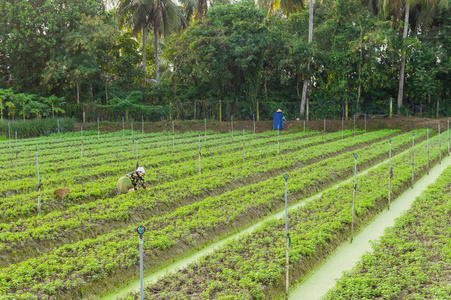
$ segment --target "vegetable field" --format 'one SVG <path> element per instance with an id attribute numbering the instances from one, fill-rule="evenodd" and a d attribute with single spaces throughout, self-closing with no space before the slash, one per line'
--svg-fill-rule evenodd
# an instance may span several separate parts
<path id="1" fill-rule="evenodd" d="M 422 176 L 447 153 L 448 132 L 439 135 L 425 129 L 402 133 L 397 130 L 363 131 L 342 131 L 326 133 L 308 130 L 304 132 L 271 131 L 254 134 L 251 130 L 223 134 L 210 131 L 181 133 L 166 132 L 148 133 L 127 130 L 113 133 L 79 132 L 29 139 L 0 141 L 0 187 L 0 299 L 69 299 L 100 298 L 139 279 L 139 245 L 135 227 L 142 225 L 147 229 L 144 238 L 144 272 L 149 274 L 216 241 L 232 235 L 284 208 L 284 174 L 288 176 L 288 203 L 292 206 L 319 192 L 322 196 L 289 211 L 288 228 L 291 238 L 289 262 L 292 283 L 300 279 L 338 245 L 350 238 L 353 183 L 327 189 L 354 175 L 354 155 L 358 156 L 358 171 L 375 166 L 368 172 L 357 177 L 355 228 L 361 227 L 387 205 L 389 172 L 388 161 L 390 139 L 394 172 L 391 190 L 391 201 L 412 185 L 412 173 L 415 180 Z M 233 240 L 184 268 L 145 285 L 145 299 L 268 299 L 283 296 L 285 285 L 285 219 L 274 218 L 247 234 Z M 116 183 L 120 177 L 136 168 L 137 162 L 146 168 L 146 182 L 148 189 L 117 196 Z M 52 192 L 60 188 L 69 188 L 69 194 L 61 199 Z M 125 295 L 122 299 L 140 299 L 136 291 Z M 42 187 L 38 193 L 38 170 Z M 416 146 L 412 150 L 413 135 Z"/>

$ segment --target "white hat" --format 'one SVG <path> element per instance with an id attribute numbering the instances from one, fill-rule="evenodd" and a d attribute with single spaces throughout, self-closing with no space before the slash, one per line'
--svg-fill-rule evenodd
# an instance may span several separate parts
<path id="1" fill-rule="evenodd" d="M 138 167 L 136 171 L 139 173 L 145 174 L 145 169 L 142 167 Z"/>
<path id="2" fill-rule="evenodd" d="M 283 110 L 279 109 L 275 112 L 283 112 L 281 111 Z"/>

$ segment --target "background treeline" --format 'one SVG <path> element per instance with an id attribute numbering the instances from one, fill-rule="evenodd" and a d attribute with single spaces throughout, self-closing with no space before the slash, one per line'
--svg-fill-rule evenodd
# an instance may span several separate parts
<path id="1" fill-rule="evenodd" d="M 99 0 L 0 0 L 0 105 L 2 118 L 24 118 L 53 116 L 54 113 L 92 121 L 99 115 L 103 119 L 119 121 L 122 117 L 147 120 L 209 118 L 229 120 L 231 115 L 238 119 L 252 119 L 253 114 L 262 119 L 268 119 L 277 108 L 283 109 L 288 118 L 339 118 L 356 113 L 388 114 L 392 100 L 393 112 L 403 115 L 448 116 L 451 112 L 451 74 L 451 13 L 448 0 L 328 0 L 318 1 L 280 0 L 242 1 L 227 5 L 224 1 L 186 0 L 175 2 L 168 0 L 151 0 L 141 1 L 125 0 L 106 2 Z"/>

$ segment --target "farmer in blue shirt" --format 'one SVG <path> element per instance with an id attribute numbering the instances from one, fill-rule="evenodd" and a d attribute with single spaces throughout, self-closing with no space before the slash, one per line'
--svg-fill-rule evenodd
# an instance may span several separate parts
<path id="1" fill-rule="evenodd" d="M 278 109 L 277 111 L 273 113 L 273 129 L 275 130 L 279 129 L 283 129 L 284 128 L 283 124 L 283 120 L 285 120 L 283 113 L 281 109 Z"/>

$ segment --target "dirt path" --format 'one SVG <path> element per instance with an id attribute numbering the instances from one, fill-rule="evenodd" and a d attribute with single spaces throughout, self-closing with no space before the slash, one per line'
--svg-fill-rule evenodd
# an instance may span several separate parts
<path id="1" fill-rule="evenodd" d="M 451 157 L 448 156 L 443 159 L 441 164 L 438 164 L 431 169 L 429 175 L 425 175 L 415 183 L 414 189 L 409 189 L 398 197 L 390 204 L 390 210 L 385 210 L 375 216 L 371 222 L 356 234 L 352 243 L 344 243 L 337 248 L 318 268 L 310 272 L 308 277 L 301 282 L 290 291 L 289 299 L 307 299 L 311 300 L 320 299 L 325 295 L 327 291 L 335 285 L 335 281 L 341 277 L 343 271 L 351 270 L 359 260 L 364 253 L 372 250 L 370 242 L 379 239 L 383 234 L 385 229 L 394 225 L 396 218 L 409 209 L 413 201 L 426 189 L 429 184 L 433 183 L 448 166 L 451 165 Z"/>

